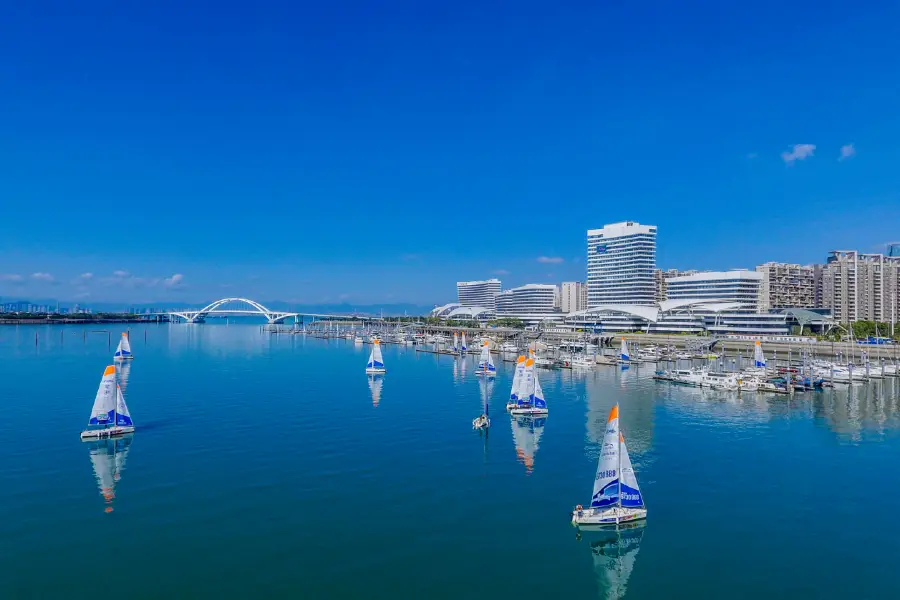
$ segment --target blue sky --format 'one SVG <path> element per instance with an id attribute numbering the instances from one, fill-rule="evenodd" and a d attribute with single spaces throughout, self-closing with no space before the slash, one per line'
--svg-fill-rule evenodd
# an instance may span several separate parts
<path id="1" fill-rule="evenodd" d="M 442 302 L 454 299 L 456 280 L 499 276 L 508 285 L 584 278 L 585 230 L 623 219 L 658 225 L 658 264 L 664 268 L 734 269 L 772 260 L 817 263 L 833 248 L 873 251 L 900 237 L 900 109 L 900 12 L 896 4 L 821 2 L 642 2 L 387 2 L 374 3 L 46 2 L 6 6 L 0 27 L 0 295 L 178 303 L 235 295 L 300 302 Z"/>

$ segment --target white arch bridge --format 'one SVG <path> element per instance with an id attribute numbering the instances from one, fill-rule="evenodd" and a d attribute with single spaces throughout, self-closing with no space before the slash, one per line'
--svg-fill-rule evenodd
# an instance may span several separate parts
<path id="1" fill-rule="evenodd" d="M 264 316 L 270 324 L 279 323 L 290 317 L 298 317 L 299 313 L 273 311 L 252 300 L 244 298 L 226 298 L 218 300 L 199 310 L 189 310 L 169 312 L 170 317 L 180 318 L 189 323 L 201 322 L 207 315 L 239 315 Z"/>

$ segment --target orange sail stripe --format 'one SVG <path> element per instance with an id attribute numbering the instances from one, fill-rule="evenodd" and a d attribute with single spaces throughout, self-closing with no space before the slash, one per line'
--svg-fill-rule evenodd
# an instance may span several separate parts
<path id="1" fill-rule="evenodd" d="M 615 419 L 618 419 L 618 405 L 614 405 L 611 411 L 608 418 L 608 423 Z"/>

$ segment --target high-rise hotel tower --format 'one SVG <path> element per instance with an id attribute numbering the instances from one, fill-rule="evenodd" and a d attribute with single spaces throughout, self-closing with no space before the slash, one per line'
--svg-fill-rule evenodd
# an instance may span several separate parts
<path id="1" fill-rule="evenodd" d="M 613 304 L 654 305 L 656 289 L 654 277 L 656 266 L 656 226 L 644 225 L 634 222 L 624 222 L 605 225 L 602 229 L 587 230 L 587 299 L 588 307 Z"/>

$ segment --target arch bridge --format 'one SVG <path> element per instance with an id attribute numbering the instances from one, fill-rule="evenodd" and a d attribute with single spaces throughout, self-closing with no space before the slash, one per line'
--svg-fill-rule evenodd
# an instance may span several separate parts
<path id="1" fill-rule="evenodd" d="M 255 301 L 244 298 L 227 298 L 218 300 L 199 310 L 189 310 L 169 312 L 169 316 L 181 319 L 189 323 L 195 323 L 203 320 L 207 315 L 214 314 L 264 316 L 270 324 L 279 323 L 290 317 L 298 317 L 300 313 L 273 311 Z"/>

